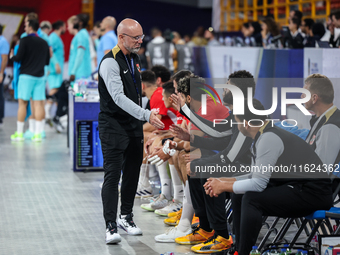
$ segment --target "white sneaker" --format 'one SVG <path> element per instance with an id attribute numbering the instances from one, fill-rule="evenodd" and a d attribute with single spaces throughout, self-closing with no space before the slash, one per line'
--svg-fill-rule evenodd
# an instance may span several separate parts
<path id="1" fill-rule="evenodd" d="M 175 243 L 175 239 L 179 237 L 185 236 L 191 233 L 192 231 L 190 227 L 186 232 L 184 232 L 180 231 L 177 227 L 169 227 L 164 234 L 162 234 L 155 236 L 155 240 L 156 242 L 171 243 Z"/>
<path id="2" fill-rule="evenodd" d="M 106 230 L 106 244 L 112 244 L 116 243 L 121 242 L 121 237 L 118 233 L 117 230 L 117 226 L 115 224 L 109 223 Z"/>
<path id="3" fill-rule="evenodd" d="M 179 211 L 182 207 L 182 202 L 181 202 L 177 200 L 172 200 L 174 201 L 170 201 L 167 206 L 161 209 L 155 210 L 155 213 L 161 216 L 165 216 L 167 217 L 169 213 L 174 212 L 175 212 Z"/>
<path id="4" fill-rule="evenodd" d="M 138 183 L 138 187 L 136 192 L 136 196 L 134 197 L 138 198 L 147 197 L 151 197 L 153 193 L 152 187 L 150 186 L 151 185 L 147 186 L 142 185 L 144 184 Z"/>
<path id="5" fill-rule="evenodd" d="M 156 200 L 151 203 L 147 204 L 142 204 L 141 207 L 142 208 L 149 211 L 155 211 L 155 210 L 164 208 L 169 203 L 169 199 L 168 201 L 162 193 Z"/>
<path id="6" fill-rule="evenodd" d="M 118 220 L 118 227 L 122 229 L 128 233 L 130 235 L 142 235 L 142 233 L 141 229 L 137 227 L 133 220 L 133 214 L 131 213 L 124 218 L 122 218 L 121 214 Z"/>

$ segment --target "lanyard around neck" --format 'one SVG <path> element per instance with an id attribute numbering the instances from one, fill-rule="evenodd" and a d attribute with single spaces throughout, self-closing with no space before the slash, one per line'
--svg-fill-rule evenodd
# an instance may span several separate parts
<path id="1" fill-rule="evenodd" d="M 132 56 L 131 59 L 131 67 L 130 65 L 127 57 L 125 56 L 127 55 L 124 55 L 129 69 L 132 76 L 132 80 L 133 79 L 137 94 L 138 98 L 138 102 L 140 106 L 140 100 L 141 102 L 140 97 L 139 90 L 137 84 L 134 73 L 134 62 Z"/>
<path id="2" fill-rule="evenodd" d="M 130 64 L 127 57 L 125 56 L 127 55 L 124 55 L 129 69 L 132 76 L 133 80 L 136 86 L 136 82 L 134 74 L 134 62 L 132 56 L 131 59 L 131 66 Z"/>

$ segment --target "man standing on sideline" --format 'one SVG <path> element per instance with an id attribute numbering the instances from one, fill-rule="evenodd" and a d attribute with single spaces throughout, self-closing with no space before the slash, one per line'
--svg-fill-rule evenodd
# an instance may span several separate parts
<path id="1" fill-rule="evenodd" d="M 174 71 L 173 60 L 173 56 L 175 49 L 173 43 L 168 42 L 162 37 L 162 33 L 160 29 L 156 28 L 152 28 L 151 34 L 153 38 L 147 45 L 147 50 L 145 55 L 146 55 L 148 63 L 149 68 L 151 68 L 156 65 L 160 65 L 164 66 L 171 71 Z"/>
<path id="2" fill-rule="evenodd" d="M 7 65 L 8 60 L 9 48 L 9 44 L 4 36 L 2 36 L 3 28 L 2 24 L 1 26 L 0 24 L 0 128 L 1 128 L 3 124 L 4 112 L 5 105 L 4 96 L 4 90 L 3 85 L 5 78 L 5 69 Z"/>
<path id="3" fill-rule="evenodd" d="M 46 123 L 51 123 L 51 115 L 50 111 L 53 103 L 53 99 L 52 96 L 56 94 L 58 90 L 62 83 L 63 77 L 64 55 L 64 45 L 62 39 L 59 37 L 66 32 L 66 26 L 64 21 L 59 20 L 52 25 L 54 31 L 50 34 L 49 39 L 50 45 L 53 51 L 52 59 L 51 57 L 50 61 L 49 70 L 50 72 L 48 76 L 48 81 L 49 93 L 48 91 L 49 99 L 46 101 L 45 110 Z"/>
<path id="4" fill-rule="evenodd" d="M 17 54 L 13 57 L 13 50 L 10 55 L 13 61 L 21 62 L 20 74 L 18 84 L 18 93 L 19 105 L 18 112 L 17 131 L 11 136 L 11 140 L 18 141 L 23 141 L 24 139 L 23 135 L 24 123 L 26 115 L 28 101 L 32 98 L 34 111 L 35 125 L 34 135 L 32 138 L 33 141 L 38 142 L 42 141 L 41 133 L 43 130 L 44 124 L 43 120 L 45 115 L 44 108 L 44 100 L 46 99 L 45 90 L 44 66 L 49 64 L 50 58 L 50 54 L 49 47 L 46 41 L 42 39 L 36 34 L 39 27 L 39 22 L 35 19 L 28 21 L 28 26 L 26 30 L 27 36 L 21 39 Z"/>
<path id="5" fill-rule="evenodd" d="M 117 45 L 117 37 L 114 31 L 114 30 L 116 26 L 116 21 L 114 17 L 108 16 L 107 17 L 103 19 L 100 25 L 101 35 L 103 36 L 101 36 L 97 50 L 97 69 L 102 59 L 111 49 Z"/>
<path id="6" fill-rule="evenodd" d="M 88 14 L 81 13 L 77 15 L 74 21 L 73 29 L 78 30 L 78 31 L 73 38 L 71 42 L 70 54 L 69 61 L 69 65 L 68 70 L 69 68 L 70 81 L 72 82 L 78 79 L 83 78 L 87 78 L 91 76 L 91 67 L 90 44 L 90 38 L 86 28 L 88 24 L 89 18 Z"/>
<path id="7" fill-rule="evenodd" d="M 103 211 L 107 229 L 106 232 L 106 243 L 117 243 L 122 241 L 117 229 L 118 184 L 120 177 L 121 171 L 123 171 L 121 190 L 121 206 L 120 215 L 118 219 L 118 225 L 130 235 L 141 235 L 142 231 L 134 224 L 132 210 L 137 187 L 139 173 L 143 155 L 143 132 L 142 121 L 147 121 L 159 129 L 164 128 L 164 124 L 157 118 L 157 112 L 145 110 L 141 107 L 141 92 L 140 62 L 137 54 L 143 41 L 144 36 L 142 27 L 137 21 L 130 19 L 124 19 L 118 26 L 118 44 L 108 53 L 104 57 L 99 65 L 98 75 L 99 79 L 99 84 L 98 86 L 100 97 L 99 130 L 104 161 L 104 180 L 102 191 Z"/>

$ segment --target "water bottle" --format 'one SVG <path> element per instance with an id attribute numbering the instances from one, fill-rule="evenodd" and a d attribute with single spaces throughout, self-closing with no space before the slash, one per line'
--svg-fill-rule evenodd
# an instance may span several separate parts
<path id="1" fill-rule="evenodd" d="M 302 255 L 303 254 L 303 250 L 299 249 L 298 248 L 296 255 Z"/>
<path id="2" fill-rule="evenodd" d="M 281 248 L 281 252 L 280 255 L 287 255 L 287 249 L 285 248 Z"/>
<path id="3" fill-rule="evenodd" d="M 250 250 L 250 255 L 260 255 L 262 254 L 258 251 L 258 247 L 257 246 L 253 246 L 251 252 Z"/>
<path id="4" fill-rule="evenodd" d="M 272 247 L 274 248 L 270 250 L 270 254 L 273 255 L 279 255 L 281 254 L 277 251 L 276 247 Z"/>
<path id="5" fill-rule="evenodd" d="M 83 95 L 83 99 L 86 100 L 87 92 L 87 86 L 85 81 L 82 81 L 80 86 L 80 90 L 79 92 Z"/>
<path id="6" fill-rule="evenodd" d="M 288 244 L 284 244 L 284 248 L 286 249 L 286 254 L 288 255 L 292 253 L 291 249 L 290 249 Z"/>

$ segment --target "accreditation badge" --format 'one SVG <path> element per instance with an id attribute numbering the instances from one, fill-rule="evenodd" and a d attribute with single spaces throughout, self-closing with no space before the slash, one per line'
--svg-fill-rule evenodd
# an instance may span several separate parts
<path id="1" fill-rule="evenodd" d="M 313 136 L 309 143 L 311 146 L 313 144 L 316 138 L 316 135 L 313 135 Z"/>

